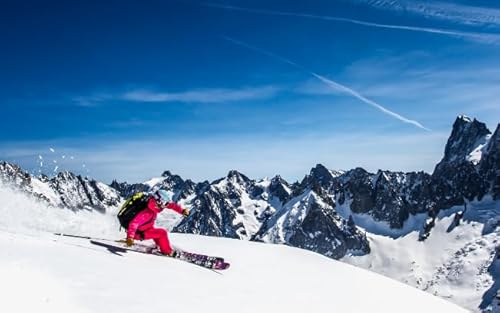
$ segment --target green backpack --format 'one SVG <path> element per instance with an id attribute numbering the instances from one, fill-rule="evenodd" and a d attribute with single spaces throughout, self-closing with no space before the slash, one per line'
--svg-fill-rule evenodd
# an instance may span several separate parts
<path id="1" fill-rule="evenodd" d="M 117 216 L 119 220 L 120 224 L 124 229 L 128 229 L 129 224 L 132 219 L 141 211 L 146 208 L 148 199 L 149 198 L 146 194 L 142 192 L 138 192 L 124 202 Z"/>

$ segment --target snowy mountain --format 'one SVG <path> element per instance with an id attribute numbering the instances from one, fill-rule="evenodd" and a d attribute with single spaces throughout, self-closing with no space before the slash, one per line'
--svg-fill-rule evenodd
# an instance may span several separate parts
<path id="1" fill-rule="evenodd" d="M 348 250 L 360 253 L 368 253 L 370 250 L 365 234 L 359 231 L 352 219 L 346 220 L 340 217 L 332 208 L 332 204 L 325 201 L 322 197 L 311 190 L 309 190 L 291 200 L 270 218 L 265 225 L 257 235 L 255 239 L 267 242 L 285 244 L 317 252 L 329 257 L 337 259 L 347 254 Z"/>
<path id="2" fill-rule="evenodd" d="M 178 225 L 174 230 L 181 232 L 242 239 L 251 239 L 261 227 L 263 222 L 277 210 L 282 204 L 280 196 L 286 198 L 288 188 L 285 184 L 281 186 L 276 185 L 281 183 L 279 178 L 275 178 L 270 182 L 266 180 L 258 181 L 251 180 L 243 174 L 233 170 L 225 177 L 199 188 L 193 200 L 193 214 Z M 277 194 L 272 193 L 277 190 Z"/>
<path id="3" fill-rule="evenodd" d="M 227 176 L 211 182 L 194 183 L 168 171 L 145 182 L 129 184 L 113 181 L 110 187 L 90 179 L 64 172 L 53 178 L 30 176 L 14 164 L 0 163 L 0 178 L 18 189 L 30 193 L 52 205 L 77 210 L 83 208 L 112 212 L 122 200 L 139 191 L 163 188 L 170 192 L 174 200 L 191 209 L 191 215 L 185 219 L 173 212 L 165 212 L 160 215 L 158 224 L 178 232 L 281 244 L 306 249 L 378 272 L 421 289 L 451 300 L 473 311 L 491 312 L 498 298 L 498 273 L 495 252 L 499 244 L 500 213 L 498 209 L 500 198 L 500 126 L 492 135 L 484 123 L 460 115 L 455 121 L 442 158 L 432 174 L 421 172 L 396 172 L 380 170 L 374 174 L 360 168 L 344 171 L 333 171 L 318 163 L 301 181 L 290 184 L 279 176 L 257 180 L 252 179 L 235 170 L 230 171 Z M 470 281 L 474 281 L 474 289 L 469 289 Z"/>
<path id="4" fill-rule="evenodd" d="M 348 214 L 364 214 L 369 216 L 375 221 L 384 222 L 388 224 L 390 228 L 396 229 L 400 229 L 409 216 L 424 212 L 428 212 L 433 206 L 433 202 L 430 196 L 430 182 L 431 176 L 423 172 L 412 172 L 408 173 L 384 171 L 379 170 L 376 174 L 370 173 L 361 168 L 356 168 L 339 177 L 335 188 L 332 193 L 338 201 L 339 206 L 346 205 L 350 213 L 344 213 L 344 216 Z"/>
<path id="5" fill-rule="evenodd" d="M 491 170 L 498 170 L 494 163 L 488 164 L 481 162 L 485 155 L 490 152 L 494 154 L 500 152 L 499 149 L 495 150 L 494 141 L 491 141 L 491 132 L 487 129 L 486 125 L 482 123 L 464 116 L 460 116 L 456 120 L 453 126 L 452 132 L 447 142 L 443 158 L 436 166 L 432 176 L 433 196 L 436 202 L 436 209 L 441 209 L 463 204 L 465 199 L 471 200 L 475 198 L 481 199 L 486 193 L 491 192 L 492 178 L 484 174 Z"/>
<path id="6" fill-rule="evenodd" d="M 458 206 L 439 212 L 436 218 L 434 227 L 430 235 L 425 242 L 419 241 L 419 232 L 415 230 L 395 239 L 384 235 L 369 233 L 368 237 L 372 253 L 361 256 L 357 255 L 347 255 L 342 261 L 379 273 L 454 302 L 475 312 L 499 312 L 500 307 L 493 302 L 500 299 L 498 292 L 500 276 L 498 271 L 500 240 L 500 203 L 489 198 L 482 201 L 475 201 L 468 203 L 467 210 L 463 212 L 464 206 Z M 425 214 L 410 218 L 409 224 L 421 225 L 425 218 Z"/>
<path id="7" fill-rule="evenodd" d="M 115 180 L 109 185 L 117 190 L 125 198 L 127 198 L 138 192 L 148 191 L 154 189 L 159 189 L 159 188 L 172 191 L 173 200 L 178 201 L 187 198 L 194 190 L 196 184 L 190 180 L 184 180 L 178 175 L 173 174 L 169 171 L 165 171 L 160 177 L 155 177 L 143 183 L 139 183 L 129 184 L 125 182 L 120 183 Z"/>
<path id="8" fill-rule="evenodd" d="M 452 303 L 382 276 L 305 250 L 284 246 L 194 235 L 172 234 L 171 239 L 174 244 L 188 250 L 224 256 L 232 265 L 228 270 L 219 273 L 171 258 L 135 253 L 112 253 L 102 247 L 90 244 L 86 239 L 55 236 L 52 231 L 70 232 L 112 238 L 121 238 L 115 227 L 113 212 L 102 214 L 91 211 L 54 210 L 16 191 L 9 200 L 0 205 L 0 215 L 8 218 L 0 220 L 0 289 L 3 310 L 10 312 L 75 312 L 79 313 L 140 312 L 257 312 L 353 312 L 428 312 L 454 313 L 467 311 Z M 31 227 L 33 217 L 40 218 L 38 230 Z M 90 226 L 90 220 L 101 221 Z M 0 194 L 11 193 L 2 188 Z M 15 211 L 19 207 L 23 208 L 23 213 Z"/>
<path id="9" fill-rule="evenodd" d="M 0 162 L 0 182 L 13 187 L 18 190 L 31 194 L 49 204 L 56 207 L 68 208 L 72 210 L 95 210 L 103 212 L 120 204 L 122 201 L 120 194 L 113 188 L 101 182 L 65 171 L 58 173 L 56 177 L 49 178 L 45 176 L 35 177 L 24 171 L 17 165 L 5 162 Z"/>

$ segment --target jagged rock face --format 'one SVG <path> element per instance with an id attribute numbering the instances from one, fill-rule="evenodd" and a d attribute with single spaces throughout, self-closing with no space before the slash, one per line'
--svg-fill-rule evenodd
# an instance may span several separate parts
<path id="1" fill-rule="evenodd" d="M 133 184 L 129 184 L 125 182 L 120 183 L 115 180 L 114 179 L 110 185 L 110 186 L 119 192 L 121 196 L 125 199 L 126 199 L 139 192 L 145 192 L 149 190 L 150 186 L 140 183 Z"/>
<path id="2" fill-rule="evenodd" d="M 342 184 L 340 188 L 340 192 L 339 203 L 342 204 L 347 199 L 351 199 L 351 210 L 355 213 L 367 213 L 375 206 L 375 196 L 373 188 L 373 174 L 368 173 L 367 171 L 361 168 L 356 168 L 356 169 L 349 171 L 341 177 Z"/>
<path id="3" fill-rule="evenodd" d="M 230 171 L 227 177 L 214 181 L 211 185 L 198 186 L 191 216 L 183 221 L 174 229 L 175 231 L 225 237 L 256 240 L 277 243 L 284 243 L 318 252 L 333 258 L 340 258 L 351 249 L 367 253 L 369 249 L 368 241 L 364 235 L 351 223 L 337 215 L 334 210 L 335 204 L 332 196 L 325 191 L 322 186 L 329 186 L 333 184 L 335 177 L 331 171 L 321 172 L 312 170 L 299 186 L 304 191 L 302 196 L 293 197 L 289 184 L 280 177 L 275 177 L 269 181 L 254 181 L 235 171 Z"/>
<path id="4" fill-rule="evenodd" d="M 401 228 L 403 224 L 408 218 L 410 214 L 414 214 L 428 212 L 434 205 L 431 192 L 431 179 L 430 175 L 423 172 L 416 173 L 414 172 L 407 173 L 384 171 L 379 170 L 377 174 L 372 174 L 359 167 L 339 177 L 338 183 L 334 183 L 335 196 L 339 199 L 339 204 L 344 204 L 345 200 L 350 200 L 350 208 L 353 213 L 358 213 L 369 214 L 377 221 L 383 221 L 388 222 L 391 228 Z"/>
<path id="5" fill-rule="evenodd" d="M 110 187 L 102 183 L 65 171 L 60 173 L 49 181 L 51 187 L 58 195 L 59 193 L 62 206 L 75 210 L 84 209 L 94 209 L 105 213 L 107 207 L 119 205 L 122 199 L 117 191 Z"/>
<path id="6" fill-rule="evenodd" d="M 420 172 L 412 172 L 404 174 L 404 183 L 400 192 L 403 196 L 403 201 L 408 208 L 408 213 L 413 214 L 424 213 L 429 211 L 435 206 L 435 202 L 432 196 L 432 188 L 431 184 L 432 182 L 431 175 L 422 171 Z"/>
<path id="7" fill-rule="evenodd" d="M 377 177 L 374 188 L 375 196 L 375 204 L 371 213 L 376 220 L 388 222 L 391 228 L 401 228 L 410 215 L 427 212 L 435 205 L 431 198 L 430 187 L 430 175 L 422 172 L 418 173 L 403 173 L 384 171 L 379 171 L 376 176 Z"/>
<path id="8" fill-rule="evenodd" d="M 353 223 L 350 223 L 336 214 L 331 198 L 324 194 L 318 195 L 314 191 L 310 190 L 293 199 L 274 215 L 269 220 L 256 235 L 255 239 L 260 241 L 276 243 L 285 243 L 297 247 L 314 251 L 336 259 L 342 257 L 350 250 L 356 250 L 365 253 L 369 253 L 369 245 L 365 235 L 360 232 Z"/>
<path id="9" fill-rule="evenodd" d="M 199 234 L 211 236 L 235 238 L 239 238 L 237 231 L 240 225 L 233 225 L 236 215 L 235 210 L 228 208 L 228 204 L 223 194 L 210 188 L 210 189 L 197 196 L 193 206 L 191 216 L 180 223 L 173 231 L 179 232 Z"/>
<path id="10" fill-rule="evenodd" d="M 404 222 L 409 216 L 409 212 L 404 199 L 404 194 L 400 192 L 401 185 L 399 184 L 404 178 L 404 174 L 400 173 L 391 173 L 379 171 L 376 179 L 374 185 L 375 202 L 371 214 L 377 221 L 388 221 L 392 228 L 401 228 Z"/>
<path id="11" fill-rule="evenodd" d="M 472 153 L 478 149 L 478 145 L 487 141 L 491 133 L 484 124 L 476 120 L 472 120 L 463 116 L 459 116 L 456 120 L 446 146 L 443 159 L 437 164 L 432 176 L 433 193 L 436 203 L 436 209 L 438 210 L 455 205 L 463 205 L 464 199 L 472 200 L 476 197 L 480 200 L 489 190 L 489 183 L 480 172 L 481 165 L 476 166 L 481 161 L 481 157 L 473 157 Z"/>
<path id="12" fill-rule="evenodd" d="M 305 179 L 308 184 L 315 182 L 319 183 L 320 186 L 324 189 L 328 190 L 330 186 L 334 183 L 336 177 L 340 176 L 342 174 L 339 172 L 335 172 L 331 171 L 321 164 L 317 164 L 314 168 L 312 168 L 310 173 Z"/>
<path id="13" fill-rule="evenodd" d="M 174 201 L 178 201 L 182 199 L 185 199 L 194 192 L 196 184 L 190 180 L 184 180 L 178 175 L 173 174 L 169 171 L 165 171 L 162 175 L 164 178 L 161 183 L 155 186 L 166 190 L 170 190 L 174 192 L 173 199 Z"/>
<path id="14" fill-rule="evenodd" d="M 57 176 L 50 179 L 46 176 L 34 177 L 23 171 L 18 166 L 3 161 L 0 165 L 0 177 L 4 183 L 34 196 L 52 206 L 67 208 L 74 210 L 84 209 L 93 210 L 104 212 L 111 207 L 116 207 L 122 200 L 118 192 L 105 184 L 94 180 L 75 175 L 69 172 L 61 172 Z"/>
<path id="15" fill-rule="evenodd" d="M 477 167 L 476 167 L 471 163 L 466 161 L 464 162 L 454 162 L 441 164 L 437 170 L 433 173 L 432 180 L 434 195 L 436 201 L 436 205 L 438 210 L 450 207 L 456 205 L 461 205 L 464 203 L 464 199 L 472 200 L 476 197 L 480 200 L 488 191 L 489 184 L 487 182 L 480 174 Z"/>
<path id="16" fill-rule="evenodd" d="M 205 184 L 196 186 L 196 194 L 192 202 L 194 204 L 191 216 L 180 223 L 174 230 L 180 232 L 245 239 L 250 239 L 257 232 L 268 215 L 275 211 L 267 200 L 268 196 L 267 187 L 258 185 L 255 181 L 236 171 L 230 171 L 226 177 L 215 181 L 211 184 Z"/>
<path id="17" fill-rule="evenodd" d="M 0 162 L 0 181 L 3 183 L 19 188 L 23 190 L 30 190 L 31 176 L 20 168 L 19 166 L 6 162 Z"/>
<path id="18" fill-rule="evenodd" d="M 361 233 L 354 224 L 342 219 L 332 210 L 324 209 L 314 203 L 299 229 L 290 236 L 289 243 L 293 246 L 314 251 L 335 259 L 338 259 L 346 255 L 349 250 L 355 250 L 364 254 L 370 253 L 370 247 L 365 234 Z"/>
<path id="19" fill-rule="evenodd" d="M 343 173 L 335 171 L 332 171 L 320 164 L 318 164 L 313 168 L 311 169 L 310 174 L 306 175 L 299 185 L 292 186 L 293 191 L 292 196 L 297 196 L 301 194 L 309 188 L 318 192 L 321 193 L 320 189 L 330 191 L 335 188 L 336 185 L 338 185 L 338 177 Z"/>
<path id="20" fill-rule="evenodd" d="M 176 201 L 178 201 L 182 199 L 186 199 L 191 195 L 194 193 L 196 187 L 196 183 L 190 180 L 186 180 L 182 186 L 180 187 L 179 192 L 177 192 L 174 196 L 173 200 Z"/>
<path id="21" fill-rule="evenodd" d="M 129 184 L 125 182 L 120 183 L 115 180 L 112 182 L 110 186 L 120 192 L 121 196 L 125 198 L 128 198 L 139 192 L 149 192 L 158 189 L 163 189 L 172 192 L 172 200 L 177 202 L 188 197 L 195 192 L 196 184 L 190 180 L 184 180 L 178 175 L 173 174 L 169 171 L 164 171 L 160 178 L 153 178 L 154 183 L 141 183 Z"/>
<path id="22" fill-rule="evenodd" d="M 480 171 L 482 175 L 489 184 L 489 190 L 493 195 L 494 199 L 500 199 L 500 124 L 498 124 L 496 129 L 494 133 L 491 137 L 487 146 L 485 150 L 485 155 L 481 161 L 480 167 Z"/>
<path id="23" fill-rule="evenodd" d="M 254 239 L 260 241 L 276 243 L 284 243 L 289 245 L 314 251 L 336 259 L 343 257 L 349 251 L 355 250 L 359 253 L 366 253 L 370 251 L 368 242 L 365 235 L 359 231 L 354 223 L 340 217 L 335 210 L 335 192 L 341 184 L 341 173 L 330 171 L 318 163 L 311 171 L 300 183 L 292 186 L 293 191 L 285 204 L 264 223 Z"/>
<path id="24" fill-rule="evenodd" d="M 485 124 L 478 121 L 476 119 L 472 120 L 470 118 L 463 116 L 458 116 L 454 123 L 452 131 L 445 148 L 444 156 L 441 163 L 447 162 L 462 161 L 470 154 L 481 140 L 491 133 L 488 129 Z"/>
<path id="25" fill-rule="evenodd" d="M 283 179 L 279 176 L 276 176 L 272 178 L 272 179 L 269 186 L 269 193 L 273 196 L 277 198 L 278 198 L 281 203 L 285 203 L 289 198 L 291 194 L 291 192 L 290 185 Z"/>

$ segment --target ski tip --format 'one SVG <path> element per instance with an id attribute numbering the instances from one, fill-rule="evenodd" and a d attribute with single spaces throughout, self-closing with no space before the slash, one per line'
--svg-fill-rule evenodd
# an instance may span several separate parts
<path id="1" fill-rule="evenodd" d="M 229 268 L 230 267 L 230 263 L 225 263 L 221 264 L 218 268 L 217 266 L 216 270 L 225 270 Z"/>

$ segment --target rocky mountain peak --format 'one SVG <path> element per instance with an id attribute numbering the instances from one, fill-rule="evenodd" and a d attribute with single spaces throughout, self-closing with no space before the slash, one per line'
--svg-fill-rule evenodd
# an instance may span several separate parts
<path id="1" fill-rule="evenodd" d="M 275 175 L 275 176 L 271 178 L 271 182 L 287 182 L 279 175 Z"/>
<path id="2" fill-rule="evenodd" d="M 48 181 L 50 188 L 60 195 L 59 199 L 61 202 L 57 205 L 76 210 L 85 209 L 90 210 L 94 209 L 103 212 L 105 212 L 107 208 L 117 206 L 122 200 L 118 191 L 105 184 L 73 173 L 68 171 L 62 171 Z"/>
<path id="3" fill-rule="evenodd" d="M 115 180 L 114 179 L 110 185 L 110 187 L 111 187 L 118 191 L 121 196 L 126 199 L 139 192 L 144 192 L 149 190 L 150 188 L 151 187 L 143 183 L 129 184 L 126 182 L 119 182 Z"/>
<path id="4" fill-rule="evenodd" d="M 237 183 L 241 185 L 247 184 L 247 183 L 251 181 L 248 177 L 241 173 L 236 170 L 230 170 L 226 176 L 227 180 L 233 183 Z"/>
<path id="5" fill-rule="evenodd" d="M 61 171 L 52 179 L 55 180 L 71 180 L 77 178 L 77 174 L 76 176 L 74 173 L 67 171 Z"/>
<path id="6" fill-rule="evenodd" d="M 317 164 L 314 168 L 311 169 L 310 175 L 317 180 L 322 184 L 326 184 L 330 182 L 331 182 L 334 177 L 331 172 L 331 171 L 321 164 Z"/>
<path id="7" fill-rule="evenodd" d="M 291 189 L 289 183 L 282 178 L 281 176 L 277 175 L 271 179 L 269 186 L 269 190 L 271 194 L 279 198 L 281 202 L 281 203 L 285 203 L 285 201 L 289 198 L 291 193 Z"/>
<path id="8" fill-rule="evenodd" d="M 491 133 L 484 123 L 480 122 L 475 119 L 471 120 L 469 117 L 463 116 L 458 116 L 454 123 L 451 134 L 447 142 L 443 159 L 441 162 L 445 162 L 462 161 L 475 149 L 479 142 L 484 141 L 484 138 Z"/>
<path id="9" fill-rule="evenodd" d="M 492 181 L 494 180 L 498 167 L 495 167 L 495 157 L 485 152 L 491 144 L 491 133 L 484 123 L 478 121 L 464 116 L 458 116 L 454 123 L 452 131 L 445 148 L 445 153 L 443 158 L 436 166 L 432 176 L 432 181 L 433 199 L 436 203 L 437 210 L 455 205 L 462 205 L 465 199 L 471 200 L 475 198 L 481 200 L 483 196 L 491 190 Z"/>
<path id="10" fill-rule="evenodd" d="M 164 186 L 162 187 L 174 188 L 178 185 L 180 185 L 184 184 L 185 181 L 181 178 L 181 176 L 174 174 L 171 171 L 167 170 L 162 173 L 161 177 L 164 178 L 162 182 L 162 183 Z"/>
<path id="11" fill-rule="evenodd" d="M 8 184 L 12 184 L 18 187 L 24 187 L 30 184 L 31 179 L 30 175 L 21 169 L 18 165 L 3 161 L 4 162 L 0 162 L 0 182 L 6 183 Z"/>
<path id="12" fill-rule="evenodd" d="M 355 250 L 361 253 L 368 253 L 370 250 L 368 241 L 365 235 L 359 231 L 355 225 L 340 217 L 335 211 L 331 203 L 325 202 L 323 197 L 319 196 L 314 191 L 309 190 L 285 205 L 284 209 L 278 212 L 268 220 L 256 236 L 256 240 L 279 243 L 285 243 L 293 246 L 318 252 L 332 258 L 339 258 L 345 255 L 348 250 Z"/>
<path id="13" fill-rule="evenodd" d="M 161 175 L 161 178 L 163 178 L 163 181 L 166 181 L 174 183 L 180 184 L 184 182 L 184 179 L 179 175 L 173 173 L 169 170 L 165 170 Z"/>
<path id="14" fill-rule="evenodd" d="M 164 171 L 161 175 L 163 177 L 167 177 L 174 176 L 174 174 L 172 174 L 172 172 L 168 170 Z"/>
<path id="15" fill-rule="evenodd" d="M 297 196 L 305 191 L 305 190 L 310 189 L 314 190 L 316 193 L 321 194 L 323 189 L 328 190 L 333 186 L 335 182 L 341 174 L 340 172 L 334 172 L 328 169 L 321 164 L 317 164 L 316 166 L 312 168 L 309 174 L 305 176 L 303 180 L 298 184 L 294 184 L 292 187 L 292 196 Z"/>
<path id="16" fill-rule="evenodd" d="M 279 175 L 275 175 L 270 181 L 270 186 L 279 186 L 277 185 L 285 186 L 289 188 L 289 183 Z"/>
<path id="17" fill-rule="evenodd" d="M 104 213 L 108 208 L 116 207 L 122 200 L 119 194 L 116 190 L 105 184 L 73 173 L 68 171 L 61 171 L 55 176 L 50 178 L 44 175 L 38 177 L 32 176 L 28 173 L 23 171 L 19 166 L 5 162 L 0 162 L 0 180 L 4 183 L 22 192 L 32 195 L 51 206 L 66 208 L 74 210 L 86 209 L 87 210 L 97 210 Z"/>

